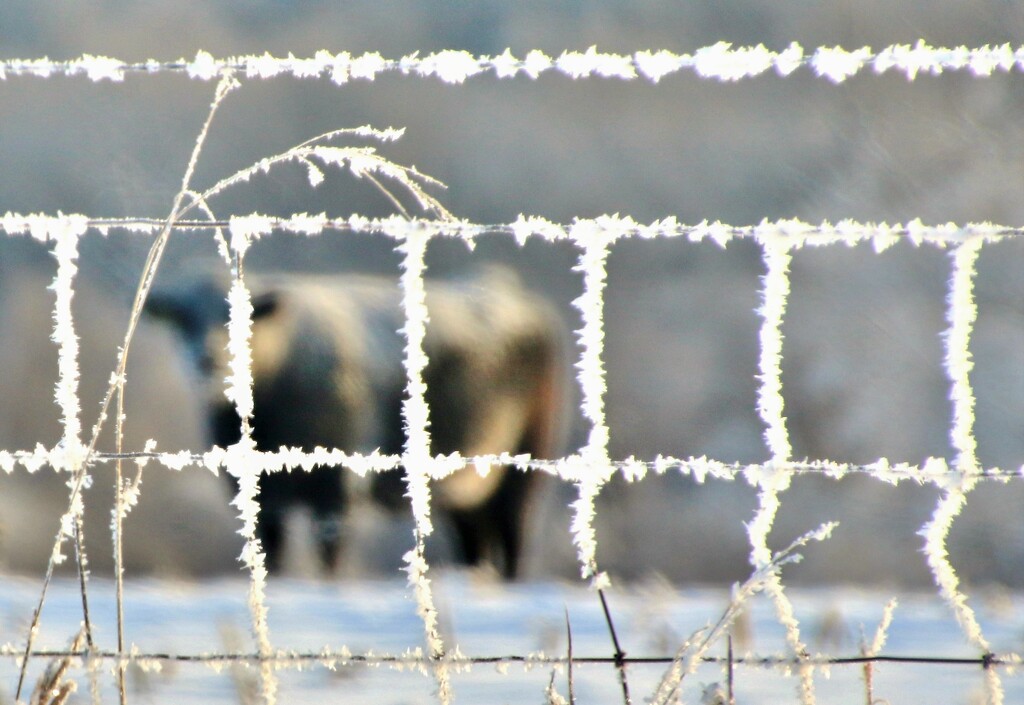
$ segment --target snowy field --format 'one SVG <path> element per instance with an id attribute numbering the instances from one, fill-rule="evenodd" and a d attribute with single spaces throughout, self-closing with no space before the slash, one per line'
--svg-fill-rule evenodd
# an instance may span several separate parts
<path id="1" fill-rule="evenodd" d="M 614 652 L 597 595 L 582 587 L 546 582 L 502 586 L 467 574 L 442 573 L 434 583 L 447 644 L 473 657 L 566 653 L 565 614 L 569 612 L 575 657 L 608 657 Z M 277 649 L 309 652 L 346 647 L 353 653 L 398 654 L 423 645 L 422 627 L 409 592 L 400 581 L 319 582 L 284 580 L 271 582 L 269 593 L 271 639 Z M 852 656 L 858 653 L 861 629 L 871 638 L 888 600 L 895 596 L 900 600 L 883 654 L 975 658 L 943 603 L 934 595 L 848 589 L 790 589 L 810 651 Z M 131 581 L 126 586 L 126 638 L 143 653 L 196 654 L 204 652 L 251 651 L 244 580 L 197 582 Z M 668 656 L 695 630 L 717 620 L 728 600 L 727 590 L 673 588 L 660 582 L 606 593 L 621 645 L 630 657 Z M 419 672 L 356 665 L 330 670 L 318 664 L 301 671 L 280 671 L 280 703 L 358 703 L 403 704 L 436 702 L 432 678 Z M 255 672 L 167 662 L 160 672 L 130 671 L 130 703 L 239 703 L 257 682 Z M 894 705 L 979 702 L 984 692 L 982 672 L 974 665 L 911 665 L 888 663 L 875 666 L 874 696 Z M 553 667 L 477 665 L 452 677 L 455 703 L 543 703 Z M 976 601 L 980 619 L 996 653 L 1019 652 L 1024 634 L 1024 594 L 993 593 Z M 787 648 L 770 601 L 758 596 L 735 630 L 735 654 L 784 655 Z M 81 603 L 76 581 L 62 580 L 53 585 L 44 611 L 39 648 L 62 648 L 81 620 Z M 735 701 L 744 704 L 797 702 L 797 677 L 764 667 L 736 666 Z M 5 578 L 0 585 L 0 640 L 12 647 L 21 644 L 38 595 L 39 582 L 22 578 Z M 622 703 L 622 694 L 613 665 L 575 665 L 575 698 L 580 705 Z M 816 672 L 815 685 L 818 703 L 863 703 L 865 696 L 862 666 L 834 666 L 830 673 Z M 113 584 L 95 578 L 91 583 L 91 609 L 99 646 L 110 649 L 115 642 Z M 634 702 L 642 702 L 654 692 L 665 665 L 631 665 L 627 676 Z M 698 703 L 706 685 L 726 680 L 721 666 L 706 665 L 684 682 L 683 702 Z M 12 656 L 0 665 L 0 703 L 11 703 L 18 673 Z M 1007 703 L 1024 702 L 1024 678 L 1002 670 Z M 101 676 L 104 703 L 117 701 L 112 678 L 106 670 Z M 88 677 L 82 668 L 77 673 L 80 703 L 88 701 Z M 566 674 L 560 669 L 554 677 L 560 694 L 567 696 Z M 40 659 L 31 667 L 30 684 L 43 664 Z M 724 655 L 724 643 L 711 654 Z"/>

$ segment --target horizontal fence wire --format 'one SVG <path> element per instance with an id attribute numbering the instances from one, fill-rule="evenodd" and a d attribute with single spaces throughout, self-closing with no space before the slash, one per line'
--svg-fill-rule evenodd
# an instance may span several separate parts
<path id="1" fill-rule="evenodd" d="M 795 41 L 782 51 L 771 51 L 762 45 L 734 48 L 730 42 L 720 42 L 686 54 L 666 50 L 637 52 L 631 55 L 600 52 L 594 46 L 584 52 L 566 51 L 556 57 L 535 49 L 518 58 L 508 50 L 497 56 L 477 56 L 465 51 L 446 50 L 421 56 L 417 53 L 391 60 L 374 51 L 358 55 L 320 51 L 311 57 L 275 57 L 268 54 L 216 58 L 208 52 L 199 52 L 193 60 L 132 62 L 110 57 L 88 55 L 64 61 L 45 59 L 11 59 L 0 61 L 0 78 L 24 76 L 47 78 L 57 76 L 84 76 L 91 80 L 122 81 L 127 74 L 183 73 L 195 79 L 214 80 L 226 71 L 236 71 L 248 78 L 263 79 L 284 75 L 301 79 L 327 77 L 339 86 L 353 80 L 372 80 L 380 75 L 392 73 L 438 78 L 446 83 L 461 83 L 475 75 L 490 74 L 499 78 L 511 78 L 521 74 L 534 79 L 547 72 L 556 72 L 574 79 L 586 78 L 645 79 L 656 82 L 673 73 L 688 71 L 701 78 L 731 81 L 755 77 L 770 71 L 784 77 L 805 66 L 815 74 L 838 84 L 866 68 L 877 74 L 897 71 L 911 80 L 922 74 L 936 75 L 949 71 L 966 71 L 977 77 L 1024 69 L 1024 46 L 932 47 L 921 41 L 913 45 L 895 44 L 876 51 L 866 46 L 850 50 L 839 47 L 819 47 L 809 52 Z"/>
<path id="2" fill-rule="evenodd" d="M 253 652 L 241 653 L 179 653 L 134 651 L 130 654 L 120 654 L 115 651 L 99 649 L 92 650 L 40 649 L 29 653 L 32 658 L 74 658 L 143 663 L 150 662 L 174 662 L 220 666 L 241 663 L 270 663 L 276 668 L 298 668 L 311 665 L 334 667 L 356 665 L 372 667 L 384 666 L 425 669 L 435 661 L 420 655 L 392 655 L 381 653 L 353 654 L 345 650 L 334 651 L 327 649 L 317 652 L 298 652 L 290 651 L 268 655 Z M 730 656 L 701 656 L 700 663 L 721 665 L 726 663 L 755 667 L 786 668 L 808 663 L 817 666 L 887 663 L 944 666 L 972 666 L 984 669 L 1001 667 L 1018 668 L 1022 663 L 1020 657 L 988 655 L 977 657 L 953 657 L 898 655 L 867 655 L 833 656 L 815 654 L 803 659 L 780 656 L 737 655 Z M 464 655 L 446 656 L 443 660 L 454 667 L 483 665 L 563 666 L 573 664 L 614 665 L 621 662 L 626 665 L 670 665 L 678 659 L 672 656 L 591 656 L 575 654 L 571 657 L 547 654 L 510 654 L 497 656 L 478 656 Z M 0 656 L 23 656 L 22 651 L 0 646 Z"/>
<path id="3" fill-rule="evenodd" d="M 312 236 L 326 231 L 383 235 L 400 241 L 411 233 L 425 232 L 428 238 L 456 237 L 469 241 L 489 235 L 509 235 L 522 245 L 530 237 L 550 241 L 571 241 L 582 247 L 600 238 L 615 240 L 626 238 L 650 239 L 680 237 L 692 242 L 710 241 L 723 247 L 733 240 L 772 241 L 791 249 L 842 244 L 850 246 L 868 242 L 879 253 L 901 242 L 913 245 L 953 246 L 975 237 L 990 242 L 1024 237 L 1024 227 L 983 222 L 960 224 L 951 223 L 928 225 L 916 220 L 901 224 L 848 221 L 811 223 L 795 219 L 767 220 L 755 225 L 740 226 L 706 221 L 696 224 L 682 224 L 672 217 L 643 224 L 627 216 L 605 215 L 594 218 L 579 218 L 567 224 L 553 222 L 542 217 L 521 215 L 512 223 L 480 224 L 462 220 L 439 220 L 397 217 L 373 218 L 357 215 L 333 219 L 322 213 L 313 215 L 304 213 L 284 218 L 255 214 L 243 215 L 217 220 L 183 220 L 170 223 L 160 219 L 140 217 L 108 218 L 73 215 L 25 214 L 9 212 L 0 217 L 0 231 L 9 235 L 28 235 L 43 242 L 55 240 L 57 233 L 69 229 L 79 232 L 94 230 L 103 235 L 116 231 L 149 235 L 155 235 L 165 227 L 183 231 L 240 231 L 257 237 L 275 232 Z"/>

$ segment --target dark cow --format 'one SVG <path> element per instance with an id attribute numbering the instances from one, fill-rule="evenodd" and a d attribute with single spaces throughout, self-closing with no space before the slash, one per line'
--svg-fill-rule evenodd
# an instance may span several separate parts
<path id="1" fill-rule="evenodd" d="M 351 452 L 401 454 L 405 440 L 401 411 L 406 382 L 403 360 L 404 338 L 397 332 L 405 324 L 397 281 L 367 275 L 276 275 L 246 277 L 254 301 L 252 356 L 254 407 L 251 430 L 258 450 L 272 451 L 284 446 L 309 451 L 319 446 Z M 470 279 L 426 283 L 429 320 L 424 347 L 430 361 L 424 373 L 433 453 L 475 455 L 509 452 L 548 458 L 560 456 L 565 428 L 565 330 L 560 318 L 547 301 L 525 290 L 513 272 L 492 267 Z M 518 575 L 527 501 L 538 474 L 494 466 L 484 477 L 472 466 L 432 484 L 433 507 L 452 522 L 461 561 L 471 566 L 488 559 L 509 579 Z M 225 447 L 240 440 L 240 419 L 223 392 L 227 366 L 227 277 L 209 275 L 152 293 L 146 307 L 149 314 L 173 324 L 205 383 L 210 441 Z M 341 519 L 346 503 L 344 476 L 339 468 L 318 468 L 311 471 L 273 472 L 260 479 L 258 531 L 271 572 L 280 570 L 285 513 L 294 505 L 305 505 L 313 515 L 319 557 L 325 570 L 332 573 L 339 559 Z M 370 487 L 374 499 L 391 509 L 407 505 L 403 472 L 374 473 Z"/>

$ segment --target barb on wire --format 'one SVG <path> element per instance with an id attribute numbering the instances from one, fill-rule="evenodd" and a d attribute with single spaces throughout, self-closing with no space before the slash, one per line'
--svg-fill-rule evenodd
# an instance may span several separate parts
<path id="1" fill-rule="evenodd" d="M 630 696 L 625 659 L 626 655 L 621 647 L 615 627 L 612 618 L 604 590 L 600 587 L 597 591 L 601 604 L 604 616 L 609 629 L 610 634 L 615 651 L 614 656 L 614 660 L 618 673 L 623 694 L 623 698 L 625 705 L 631 705 L 632 701 Z"/>

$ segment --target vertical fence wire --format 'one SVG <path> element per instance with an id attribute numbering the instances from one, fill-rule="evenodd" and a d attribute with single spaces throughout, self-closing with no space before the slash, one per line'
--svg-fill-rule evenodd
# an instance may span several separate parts
<path id="1" fill-rule="evenodd" d="M 946 352 L 944 364 L 950 384 L 949 397 L 953 405 L 950 436 L 955 453 L 954 474 L 937 483 L 942 491 L 931 519 L 920 532 L 924 538 L 926 559 L 940 593 L 949 605 L 967 640 L 983 654 L 990 654 L 991 646 L 983 634 L 974 611 L 967 603 L 967 597 L 960 589 L 960 580 L 949 559 L 947 541 L 953 523 L 966 504 L 968 494 L 977 483 L 975 472 L 979 467 L 974 429 L 974 412 L 975 398 L 969 374 L 973 366 L 970 350 L 970 340 L 977 313 L 973 292 L 977 258 L 985 241 L 982 236 L 969 236 L 951 250 L 951 272 L 946 317 L 949 327 L 944 334 Z M 985 668 L 988 702 L 999 705 L 1003 702 L 1003 689 L 997 669 Z"/>
<path id="2" fill-rule="evenodd" d="M 426 385 L 422 376 L 427 364 L 424 342 L 428 315 L 424 278 L 426 267 L 424 258 L 431 233 L 427 228 L 403 228 L 399 236 L 399 250 L 403 257 L 401 277 L 402 305 L 405 315 L 405 324 L 402 331 L 406 339 L 404 366 L 406 371 L 406 397 L 403 401 L 402 412 L 406 433 L 403 463 L 415 524 L 414 534 L 415 546 L 405 556 L 408 580 L 415 593 L 418 614 L 423 622 L 429 657 L 433 660 L 438 700 L 444 704 L 451 702 L 453 696 L 443 640 L 438 627 L 438 614 L 427 573 L 429 566 L 425 557 L 425 540 L 433 531 L 430 515 L 430 478 L 433 465 L 429 427 L 429 410 L 425 399 Z"/>
<path id="3" fill-rule="evenodd" d="M 758 507 L 748 527 L 751 550 L 750 560 L 755 572 L 766 568 L 772 562 L 772 554 L 768 546 L 768 536 L 781 503 L 778 495 L 789 487 L 793 474 L 785 465 L 790 461 L 791 449 L 784 413 L 784 401 L 782 393 L 782 362 L 783 340 L 782 325 L 790 291 L 789 269 L 792 257 L 790 244 L 781 235 L 762 237 L 763 255 L 766 271 L 762 281 L 762 304 L 758 311 L 763 319 L 759 334 L 758 412 L 765 426 L 765 438 L 771 458 L 765 467 L 747 474 L 758 489 Z M 763 587 L 774 603 L 778 620 L 785 628 L 787 641 L 796 658 L 803 661 L 799 669 L 801 702 L 810 705 L 815 701 L 812 665 L 807 662 L 808 652 L 802 640 L 792 604 L 786 595 L 780 577 L 774 573 L 767 576 Z"/>

